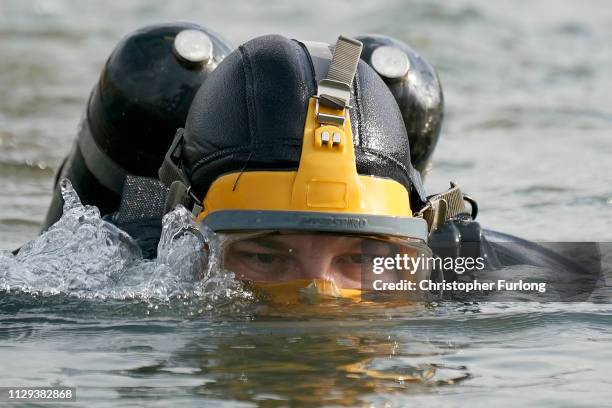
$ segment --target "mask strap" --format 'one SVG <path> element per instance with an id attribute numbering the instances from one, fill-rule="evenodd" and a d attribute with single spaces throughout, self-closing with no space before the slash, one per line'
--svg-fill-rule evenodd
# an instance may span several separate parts
<path id="1" fill-rule="evenodd" d="M 184 129 L 179 129 L 176 134 L 172 144 L 166 154 L 163 162 L 158 172 L 160 180 L 170 190 L 166 200 L 165 213 L 171 211 L 176 205 L 180 204 L 192 212 L 193 215 L 197 215 L 202 209 L 201 200 L 192 193 L 190 183 L 188 182 L 180 165 L 180 161 L 184 138 Z"/>

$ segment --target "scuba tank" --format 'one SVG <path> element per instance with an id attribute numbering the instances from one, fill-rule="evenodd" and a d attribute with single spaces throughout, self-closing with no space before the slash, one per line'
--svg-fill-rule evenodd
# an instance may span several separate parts
<path id="1" fill-rule="evenodd" d="M 231 46 L 218 35 L 198 25 L 189 23 L 173 23 L 145 27 L 126 36 L 116 47 L 108 59 L 90 96 L 72 151 L 64 161 L 56 176 L 52 201 L 43 225 L 44 231 L 61 217 L 63 204 L 59 182 L 64 177 L 69 179 L 84 204 L 94 205 L 100 209 L 101 215 L 112 213 L 118 208 L 126 175 L 157 178 L 157 172 L 178 128 L 183 126 L 193 97 L 200 86 L 223 58 L 231 52 Z"/>
<path id="2" fill-rule="evenodd" d="M 442 89 L 438 76 L 434 68 L 409 46 L 394 38 L 381 35 L 365 35 L 355 37 L 364 44 L 361 58 L 376 71 L 386 84 L 393 95 L 400 109 L 409 139 L 412 165 L 424 176 L 429 169 L 432 155 L 439 138 L 444 115 L 444 101 Z"/>

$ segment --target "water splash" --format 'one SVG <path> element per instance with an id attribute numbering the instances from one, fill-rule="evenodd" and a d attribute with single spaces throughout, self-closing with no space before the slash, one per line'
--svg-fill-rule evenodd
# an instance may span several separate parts
<path id="1" fill-rule="evenodd" d="M 154 260 L 143 259 L 140 248 L 128 234 L 102 219 L 96 207 L 82 204 L 76 192 L 68 180 L 61 181 L 61 190 L 64 201 L 63 214 L 60 220 L 39 236 L 22 247 L 16 256 L 6 251 L 0 252 L 0 291 L 33 294 L 37 296 L 58 296 L 82 299 L 125 300 L 143 301 L 154 307 L 176 301 L 198 311 L 211 311 L 221 305 L 250 299 L 250 293 L 246 292 L 231 273 L 223 271 L 213 262 L 218 246 L 215 234 L 210 231 L 199 231 L 192 216 L 184 207 L 180 206 L 165 216 L 162 223 L 163 227 L 158 250 L 158 258 Z"/>

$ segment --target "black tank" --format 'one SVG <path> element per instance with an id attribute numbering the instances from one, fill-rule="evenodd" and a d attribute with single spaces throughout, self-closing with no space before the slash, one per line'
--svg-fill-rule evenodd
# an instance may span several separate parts
<path id="1" fill-rule="evenodd" d="M 394 38 L 381 35 L 364 35 L 355 37 L 364 44 L 361 58 L 373 68 L 388 86 L 400 109 L 409 138 L 412 165 L 424 176 L 429 168 L 432 155 L 439 138 L 444 114 L 444 101 L 442 88 L 436 70 L 408 45 Z"/>
<path id="2" fill-rule="evenodd" d="M 116 211 L 121 199 L 121 194 L 126 174 L 156 178 L 166 151 L 171 143 L 177 128 L 184 126 L 185 120 L 194 95 L 208 76 L 231 51 L 231 47 L 218 35 L 198 25 L 187 23 L 168 24 L 148 26 L 126 36 L 116 47 L 107 61 L 97 83 L 90 96 L 86 111 L 81 122 L 76 143 L 57 174 L 52 201 L 42 229 L 46 229 L 61 217 L 63 203 L 58 184 L 59 179 L 65 177 L 71 180 L 83 203 L 97 206 L 103 215 Z"/>

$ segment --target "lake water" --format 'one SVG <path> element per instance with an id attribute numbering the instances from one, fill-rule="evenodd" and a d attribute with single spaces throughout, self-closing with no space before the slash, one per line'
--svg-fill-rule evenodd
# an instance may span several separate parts
<path id="1" fill-rule="evenodd" d="M 479 222 L 484 226 L 534 240 L 557 241 L 612 241 L 612 207 L 612 101 L 610 71 L 612 67 L 612 9 L 606 1 L 476 1 L 288 2 L 117 1 L 105 2 L 3 0 L 0 9 L 0 249 L 12 249 L 36 237 L 49 202 L 54 172 L 70 149 L 88 94 L 113 46 L 125 34 L 151 22 L 190 20 L 216 30 L 235 45 L 261 34 L 278 33 L 294 38 L 333 42 L 338 34 L 354 35 L 376 32 L 395 36 L 411 44 L 438 69 L 446 96 L 446 122 L 426 184 L 429 194 L 443 189 L 453 179 L 480 202 Z M 204 295 L 164 302 L 170 285 L 175 285 L 164 266 L 148 265 L 136 270 L 156 276 L 155 286 L 129 286 L 105 296 L 82 296 L 93 286 L 102 284 L 110 267 L 102 259 L 94 280 L 82 280 L 83 291 L 67 290 L 53 274 L 75 278 L 74 264 L 31 262 L 41 279 L 36 281 L 41 294 L 0 292 L 0 386 L 65 384 L 77 387 L 77 402 L 65 406 L 109 407 L 122 406 L 411 406 L 606 406 L 611 402 L 612 314 L 608 287 L 595 301 L 576 303 L 446 303 L 363 310 L 337 307 L 291 313 L 251 310 L 235 293 L 225 300 Z M 26 270 L 25 263 L 3 255 L 0 270 Z M 149 296 L 148 303 L 131 299 L 129 290 Z M 604 273 L 609 285 L 612 270 Z"/>

